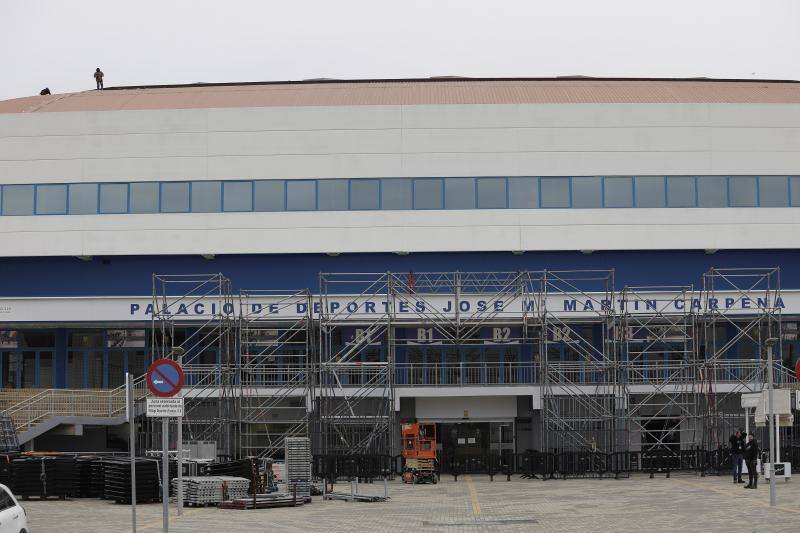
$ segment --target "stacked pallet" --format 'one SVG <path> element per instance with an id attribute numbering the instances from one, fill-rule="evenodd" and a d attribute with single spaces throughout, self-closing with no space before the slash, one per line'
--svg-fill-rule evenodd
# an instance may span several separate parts
<path id="1" fill-rule="evenodd" d="M 0 454 L 0 483 L 12 488 L 12 461 L 18 454 Z"/>
<path id="2" fill-rule="evenodd" d="M 75 457 L 60 457 L 44 456 L 42 457 L 20 457 L 13 460 L 11 464 L 12 470 L 12 485 L 14 493 L 24 498 L 35 497 L 43 498 L 52 497 L 66 498 L 74 492 L 73 481 L 75 474 Z"/>
<path id="3" fill-rule="evenodd" d="M 259 480 L 259 462 L 253 459 L 244 459 L 240 460 L 220 463 L 215 463 L 209 464 L 205 472 L 206 476 L 231 476 L 244 478 L 250 480 Z M 256 488 L 251 484 L 248 492 L 252 494 Z"/>
<path id="4" fill-rule="evenodd" d="M 307 500 L 311 498 L 311 470 L 312 461 L 310 439 L 306 437 L 285 437 L 285 460 L 286 478 L 287 489 L 289 494 L 296 494 L 298 499 Z"/>
<path id="5" fill-rule="evenodd" d="M 105 486 L 104 497 L 118 503 L 131 504 L 131 468 L 129 460 L 121 459 L 109 459 L 104 461 L 104 480 Z M 137 458 L 135 462 L 136 474 L 136 503 L 160 501 L 160 486 L 159 463 L 154 460 Z"/>
<path id="6" fill-rule="evenodd" d="M 102 483 L 99 492 L 97 485 L 94 481 L 94 473 L 96 469 L 96 464 L 101 463 L 100 457 L 92 456 L 78 456 L 76 460 L 75 476 L 73 480 L 73 496 L 79 498 L 94 498 L 102 495 Z"/>
<path id="7" fill-rule="evenodd" d="M 185 506 L 200 506 L 216 504 L 226 500 L 233 500 L 246 497 L 250 484 L 250 480 L 241 477 L 223 476 L 191 476 L 183 478 L 183 500 Z M 177 479 L 172 478 L 173 493 L 177 493 Z"/>
<path id="8" fill-rule="evenodd" d="M 110 459 L 101 459 L 91 462 L 90 467 L 90 491 L 94 496 L 102 499 L 105 498 L 105 463 Z"/>

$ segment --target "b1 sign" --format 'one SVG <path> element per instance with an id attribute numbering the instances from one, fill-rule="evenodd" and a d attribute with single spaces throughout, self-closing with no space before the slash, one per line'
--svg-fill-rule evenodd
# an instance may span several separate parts
<path id="1" fill-rule="evenodd" d="M 184 414 L 184 399 L 181 397 L 159 398 L 148 397 L 146 400 L 146 417 L 182 417 Z"/>

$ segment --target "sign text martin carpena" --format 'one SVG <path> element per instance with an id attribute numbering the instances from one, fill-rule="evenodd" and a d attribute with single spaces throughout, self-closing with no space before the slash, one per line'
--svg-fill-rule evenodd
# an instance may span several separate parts
<path id="1" fill-rule="evenodd" d="M 340 319 L 362 320 L 388 314 L 399 319 L 422 319 L 426 317 L 513 318 L 547 313 L 566 318 L 588 318 L 607 313 L 679 314 L 691 312 L 715 312 L 746 315 L 769 309 L 778 309 L 784 314 L 800 314 L 800 291 L 783 291 L 778 295 L 716 292 L 713 297 L 698 293 L 685 297 L 656 293 L 640 294 L 626 301 L 615 295 L 613 299 L 600 294 L 584 293 L 518 297 L 501 294 L 460 295 L 409 293 L 390 298 L 383 296 L 357 296 L 339 295 L 324 297 L 312 297 L 310 301 L 289 296 L 253 298 L 241 304 L 214 298 L 193 299 L 176 297 L 167 299 L 168 305 L 159 309 L 159 314 L 179 320 L 194 320 L 219 315 L 238 316 L 241 312 L 251 318 L 261 317 L 288 318 L 301 316 L 309 312 L 316 317 L 323 314 Z M 0 308 L 5 309 L 0 319 L 4 322 L 139 322 L 152 320 L 154 308 L 152 297 L 88 297 L 84 298 L 0 298 Z"/>
<path id="2" fill-rule="evenodd" d="M 761 295 L 723 294 L 713 298 L 667 298 L 663 295 L 648 294 L 632 300 L 608 299 L 592 294 L 550 296 L 544 299 L 514 298 L 493 298 L 487 295 L 458 297 L 442 295 L 409 294 L 389 299 L 384 297 L 340 296 L 313 300 L 311 304 L 311 315 L 318 316 L 323 314 L 358 318 L 390 313 L 400 317 L 421 317 L 429 314 L 441 316 L 454 316 L 458 314 L 470 316 L 519 316 L 547 311 L 560 316 L 592 316 L 606 312 L 624 313 L 676 313 L 710 311 L 752 313 L 772 307 L 784 311 L 787 307 L 787 295 L 770 298 Z M 303 302 L 271 301 L 249 301 L 242 311 L 252 317 L 265 316 L 299 316 L 308 312 L 310 304 Z M 173 318 L 206 316 L 220 313 L 235 314 L 239 309 L 230 304 L 217 305 L 213 302 L 194 302 L 185 304 L 176 299 L 167 310 Z M 130 303 L 129 315 L 149 318 L 153 312 L 153 304 Z M 790 296 L 789 300 L 800 313 L 800 294 Z"/>

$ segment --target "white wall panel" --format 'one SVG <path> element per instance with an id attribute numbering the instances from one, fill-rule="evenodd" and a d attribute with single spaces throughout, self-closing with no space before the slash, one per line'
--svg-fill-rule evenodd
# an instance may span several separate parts
<path id="1" fill-rule="evenodd" d="M 8 114 L 0 115 L 0 183 L 56 181 L 194 179 L 357 177 L 396 176 L 672 174 L 794 174 L 800 172 L 800 110 L 790 105 L 687 104 L 552 104 L 544 105 L 469 105 L 379 106 L 171 110 Z"/>
<path id="2" fill-rule="evenodd" d="M 374 130 L 320 130 L 286 131 L 232 132 L 213 132 L 208 134 L 208 156 L 256 155 L 319 154 L 331 154 L 398 153 L 402 151 L 401 134 L 399 129 Z"/>
<path id="3" fill-rule="evenodd" d="M 321 155 L 305 154 L 299 155 L 248 156 L 224 156 L 212 157 L 203 161 L 208 163 L 208 175 L 210 179 L 254 179 L 277 178 L 294 179 L 305 178 L 402 176 L 401 159 L 400 154 L 327 154 Z"/>
<path id="4" fill-rule="evenodd" d="M 247 213 L 65 216 L 3 217 L 0 229 L 0 256 L 175 254 L 420 252 L 443 251 L 590 250 L 707 249 L 776 249 L 800 247 L 800 220 L 794 208 L 722 209 L 630 209 L 415 211 L 302 213 Z"/>
<path id="5" fill-rule="evenodd" d="M 417 419 L 432 420 L 459 420 L 465 417 L 472 419 L 486 419 L 513 418 L 517 416 L 517 398 L 513 396 L 507 396 L 459 397 L 450 396 L 446 397 L 418 397 L 415 401 L 415 415 Z"/>
<path id="6" fill-rule="evenodd" d="M 311 107 L 279 107 L 208 109 L 208 131 L 216 131 L 323 130 L 400 128 L 402 124 L 401 119 L 404 107 L 400 106 L 313 106 Z"/>

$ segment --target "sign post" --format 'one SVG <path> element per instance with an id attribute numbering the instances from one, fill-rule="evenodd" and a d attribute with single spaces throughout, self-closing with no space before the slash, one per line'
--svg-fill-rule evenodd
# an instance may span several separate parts
<path id="1" fill-rule="evenodd" d="M 174 417 L 179 419 L 179 424 L 182 419 L 184 406 L 182 397 L 173 397 L 181 390 L 183 383 L 183 372 L 180 364 L 170 359 L 160 359 L 153 362 L 147 370 L 146 378 L 147 386 L 156 397 L 147 399 L 147 417 L 162 417 L 162 486 L 163 532 L 168 533 L 169 511 L 169 428 L 169 419 Z M 181 490 L 180 483 L 182 474 L 179 469 L 179 491 Z M 180 441 L 177 447 L 182 448 Z"/>
<path id="2" fill-rule="evenodd" d="M 129 425 L 129 442 L 130 464 L 131 490 L 131 505 L 132 533 L 136 533 L 136 502 L 137 498 L 136 489 L 136 474 L 135 451 L 135 409 L 133 383 L 133 374 L 126 373 L 127 420 Z"/>

